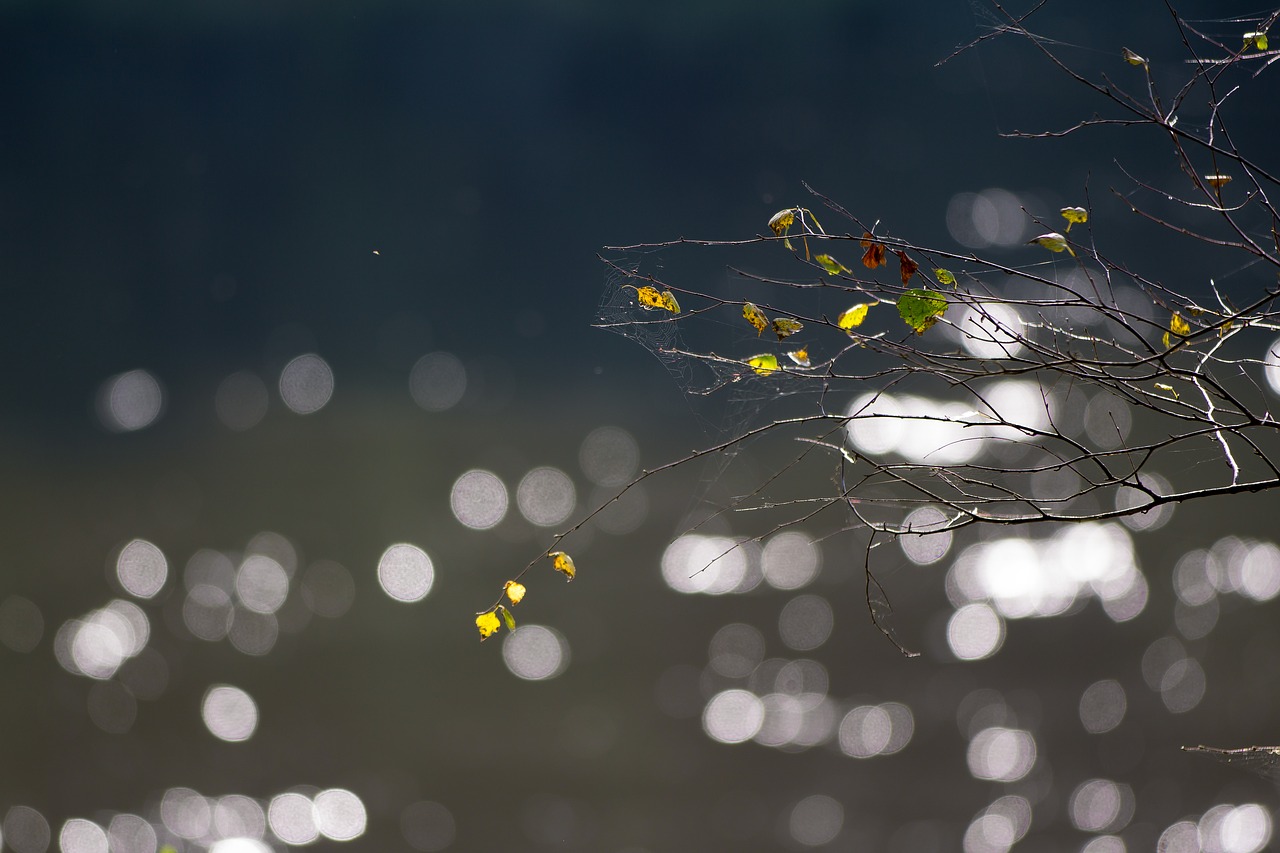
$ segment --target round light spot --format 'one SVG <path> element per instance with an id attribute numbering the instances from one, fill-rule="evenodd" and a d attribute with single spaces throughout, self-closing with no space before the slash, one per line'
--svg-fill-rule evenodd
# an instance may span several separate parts
<path id="1" fill-rule="evenodd" d="M 1110 835 L 1094 837 L 1081 849 L 1080 853 L 1127 853 L 1127 848 L 1122 838 Z M 1161 851 L 1168 850 L 1172 853 L 1173 848 L 1159 847 Z"/>
<path id="2" fill-rule="evenodd" d="M 190 589 L 183 604 L 182 614 L 184 624 L 193 636 L 206 641 L 215 642 L 225 638 L 230 627 L 233 607 L 230 595 L 222 589 L 208 584 L 198 584 Z"/>
<path id="3" fill-rule="evenodd" d="M 17 853 L 44 853 L 50 843 L 51 835 L 51 828 L 41 813 L 27 806 L 17 805 L 11 807 L 6 814 L 3 823 L 4 844 Z"/>
<path id="4" fill-rule="evenodd" d="M 267 386 L 256 374 L 246 371 L 240 371 L 232 374 L 223 379 L 215 393 L 215 411 L 219 420 L 229 429 L 239 432 L 248 430 L 257 425 L 265 416 L 269 403 L 269 392 Z"/>
<path id="5" fill-rule="evenodd" d="M 970 742 L 967 754 L 967 761 L 971 775 L 978 779 L 1002 782 L 1013 782 L 1023 778 L 1030 772 L 1036 761 L 1036 744 L 1031 734 L 1027 731 L 998 727 L 991 727 L 978 732 Z"/>
<path id="6" fill-rule="evenodd" d="M 328 789 L 317 794 L 314 800 L 315 819 L 319 833 L 327 838 L 337 841 L 347 841 L 355 839 L 364 834 L 367 824 L 367 813 L 364 805 L 357 795 L 346 789 Z"/>
<path id="7" fill-rule="evenodd" d="M 898 543 L 905 556 L 916 565 L 931 565 L 943 559 L 952 547 L 953 535 L 951 531 L 943 529 L 948 521 L 946 515 L 935 507 L 921 507 L 909 514 L 904 523 L 904 528 L 914 532 L 901 534 L 898 538 Z"/>
<path id="8" fill-rule="evenodd" d="M 789 530 L 773 535 L 765 545 L 761 555 L 761 564 L 765 581 L 776 589 L 787 590 L 798 589 L 812 582 L 818 575 L 821 565 L 821 552 L 809 536 L 799 531 Z"/>
<path id="9" fill-rule="evenodd" d="M 159 417 L 163 409 L 164 395 L 159 382 L 145 370 L 132 370 L 107 379 L 100 388 L 98 399 L 98 411 L 100 420 L 107 429 L 117 432 L 135 431 L 147 427 Z"/>
<path id="10" fill-rule="evenodd" d="M 467 389 L 467 376 L 465 366 L 457 357 L 448 352 L 438 351 L 422 356 L 412 367 L 409 378 L 410 394 L 416 404 L 425 410 L 435 412 L 451 409 L 461 401 Z"/>
<path id="11" fill-rule="evenodd" d="M 338 618 L 345 614 L 352 605 L 355 591 L 355 584 L 350 572 L 340 564 L 329 560 L 321 560 L 309 565 L 302 578 L 301 593 L 303 600 L 309 609 L 317 615 L 329 618 Z"/>
<path id="12" fill-rule="evenodd" d="M 1265 380 L 1273 393 L 1280 395 L 1280 339 L 1277 339 L 1269 346 L 1262 359 Z"/>
<path id="13" fill-rule="evenodd" d="M 749 579 L 749 565 L 746 552 L 739 542 L 726 537 L 705 536 L 698 534 L 685 534 L 676 539 L 664 552 L 661 562 L 661 570 L 664 581 L 674 591 L 685 593 L 723 594 L 738 591 Z"/>
<path id="14" fill-rule="evenodd" d="M 450 847 L 456 838 L 456 826 L 455 821 L 449 809 L 440 803 L 431 801 L 421 801 L 408 805 L 401 814 L 401 831 L 406 841 L 413 849 L 427 853 L 437 853 Z"/>
<path id="15" fill-rule="evenodd" d="M 94 822 L 85 819 L 73 818 L 64 823 L 59 834 L 59 843 L 62 853 L 108 853 L 108 840 L 106 832 Z"/>
<path id="16" fill-rule="evenodd" d="M 255 656 L 262 656 L 269 653 L 278 639 L 280 627 L 276 615 L 272 613 L 260 613 L 237 605 L 232 611 L 228 637 L 232 645 L 240 652 Z"/>
<path id="17" fill-rule="evenodd" d="M 708 657 L 711 668 L 721 675 L 733 678 L 743 678 L 750 675 L 763 658 L 765 649 L 764 637 L 755 627 L 741 623 L 735 623 L 723 627 L 716 632 L 709 645 Z"/>
<path id="18" fill-rule="evenodd" d="M 842 805 L 831 797 L 824 795 L 812 795 L 803 799 L 792 808 L 788 825 L 791 837 L 800 844 L 807 846 L 819 846 L 829 843 L 838 836 L 843 826 L 844 812 Z"/>
<path id="19" fill-rule="evenodd" d="M 1223 853 L 1257 853 L 1267 848 L 1272 836 L 1273 828 L 1271 812 L 1259 804 L 1250 803 L 1234 807 L 1228 806 L 1215 807 L 1201 819 L 1200 826 L 1201 837 L 1207 839 L 1216 838 Z M 1216 812 L 1213 816 L 1216 820 L 1210 820 L 1210 814 Z M 1212 849 L 1207 844 L 1205 849 Z"/>
<path id="20" fill-rule="evenodd" d="M 287 844 L 300 846 L 311 843 L 319 837 L 319 832 L 315 824 L 315 810 L 312 801 L 303 794 L 291 792 L 278 795 L 271 800 L 267 810 L 267 819 L 271 830 L 279 840 Z"/>
<path id="21" fill-rule="evenodd" d="M 327 362 L 317 354 L 305 354 L 292 359 L 281 371 L 279 382 L 279 392 L 284 403 L 293 412 L 304 415 L 317 412 L 330 401 L 335 387 L 333 373 Z"/>
<path id="22" fill-rule="evenodd" d="M 602 487 L 592 493 L 591 503 L 598 506 L 608 501 L 607 506 L 594 517 L 593 524 L 603 532 L 613 535 L 625 535 L 638 529 L 647 518 L 650 510 L 650 503 L 647 490 L 638 484 L 628 489 L 624 494 L 618 495 L 614 490 Z"/>
<path id="23" fill-rule="evenodd" d="M 1095 395 L 1086 406 L 1084 415 L 1086 434 L 1100 449 L 1111 450 L 1121 446 L 1132 428 L 1132 415 L 1130 405 L 1119 397 L 1107 392 L 1102 392 Z"/>
<path id="24" fill-rule="evenodd" d="M 758 733 L 764 721 L 765 713 L 763 704 L 759 697 L 747 690 L 731 689 L 715 694 L 703 710 L 703 729 L 709 737 L 722 743 L 733 744 L 748 741 Z"/>
<path id="25" fill-rule="evenodd" d="M 894 726 L 893 721 L 886 709 L 876 706 L 859 706 L 850 710 L 841 721 L 838 731 L 838 738 L 841 751 L 852 757 L 863 759 L 882 754 L 890 744 Z"/>
<path id="26" fill-rule="evenodd" d="M 522 515 L 532 524 L 545 527 L 561 524 L 570 516 L 576 506 L 576 494 L 572 480 L 561 470 L 551 467 L 540 467 L 529 472 L 521 479 L 516 492 L 517 504 Z"/>
<path id="27" fill-rule="evenodd" d="M 1159 687 L 1161 698 L 1168 710 L 1174 713 L 1185 713 L 1195 708 L 1203 698 L 1206 690 L 1206 677 L 1203 669 L 1194 658 L 1183 658 L 1170 665 L 1161 680 Z"/>
<path id="28" fill-rule="evenodd" d="M 833 626 L 833 611 L 831 605 L 825 598 L 815 595 L 803 595 L 789 601 L 783 608 L 779 617 L 779 633 L 784 644 L 793 650 L 804 651 L 815 649 L 827 641 Z"/>
<path id="29" fill-rule="evenodd" d="M 0 643 L 14 652 L 28 653 L 35 649 L 43 635 L 44 619 L 39 607 L 25 597 L 11 594 L 0 603 Z"/>
<path id="30" fill-rule="evenodd" d="M 991 656 L 1002 646 L 1005 634 L 1004 620 L 986 603 L 974 603 L 962 607 L 953 614 L 947 625 L 947 642 L 953 653 L 959 660 L 980 660 Z"/>
<path id="31" fill-rule="evenodd" d="M 508 492 L 501 479 L 491 472 L 475 469 L 465 473 L 456 480 L 451 489 L 450 502 L 454 517 L 466 527 L 476 530 L 485 530 L 494 527 L 505 518 L 508 507 Z"/>
<path id="32" fill-rule="evenodd" d="M 235 583 L 235 591 L 240 601 L 247 609 L 259 613 L 273 613 L 283 605 L 287 597 L 289 585 L 289 576 L 281 565 L 270 557 L 254 554 L 245 558 L 236 574 Z"/>
<path id="33" fill-rule="evenodd" d="M 553 629 L 538 625 L 524 625 L 507 635 L 503 643 L 502 651 L 504 662 L 511 672 L 522 679 L 535 681 L 553 678 L 564 672 L 569 662 L 569 646 L 562 636 Z"/>
<path id="34" fill-rule="evenodd" d="M 431 558 L 421 549 L 413 545 L 403 543 L 390 546 L 381 556 L 377 571 L 379 583 L 388 596 L 399 601 L 410 602 L 421 600 L 430 592 L 434 581 L 434 568 Z"/>
<path id="35" fill-rule="evenodd" d="M 973 358 L 990 360 L 1016 357 L 1023 352 L 1024 323 L 1018 310 L 1011 305 L 995 302 L 984 302 L 966 307 L 955 327 L 963 347 Z"/>
<path id="36" fill-rule="evenodd" d="M 1133 814 L 1134 800 L 1131 789 L 1127 786 L 1104 779 L 1091 779 L 1078 786 L 1070 797 L 1068 811 L 1073 825 L 1082 831 L 1098 833 L 1119 831 L 1127 825 Z"/>
<path id="37" fill-rule="evenodd" d="M 1087 687 L 1081 696 L 1079 704 L 1079 716 L 1084 729 L 1093 734 L 1105 733 L 1114 729 L 1122 722 L 1127 708 L 1127 698 L 1123 687 L 1115 680 L 1108 679 L 1096 682 Z"/>
<path id="38" fill-rule="evenodd" d="M 1280 548 L 1270 542 L 1256 544 L 1249 548 L 1239 566 L 1238 592 L 1257 601 L 1266 601 L 1276 597 L 1280 592 Z"/>
<path id="39" fill-rule="evenodd" d="M 589 481 L 598 486 L 614 488 L 622 486 L 631 481 L 639 466 L 639 449 L 635 439 L 630 433 L 620 427 L 606 426 L 593 430 L 583 441 L 579 450 L 579 461 L 582 469 Z"/>
<path id="40" fill-rule="evenodd" d="M 258 722 L 258 709 L 253 699 L 242 689 L 226 685 L 216 685 L 208 689 L 203 697 L 201 713 L 204 723 L 210 732 L 221 740 L 229 742 L 244 742 L 253 736 Z"/>
<path id="41" fill-rule="evenodd" d="M 160 811 L 161 820 L 167 829 L 175 835 L 185 839 L 198 839 L 207 834 L 212 823 L 212 810 L 208 801 L 193 789 L 177 787 L 167 790 L 161 798 Z"/>
<path id="42" fill-rule="evenodd" d="M 214 807 L 213 814 L 214 825 L 218 833 L 227 838 L 237 837 L 259 839 L 263 837 L 266 830 L 266 817 L 262 806 L 255 800 L 246 796 L 233 794 L 219 798 Z"/>
<path id="43" fill-rule="evenodd" d="M 114 815 L 107 829 L 110 853 L 154 853 L 158 846 L 158 840 L 154 829 L 148 821 L 137 815 L 125 813 Z"/>
<path id="44" fill-rule="evenodd" d="M 1114 500 L 1116 509 L 1122 511 L 1134 510 L 1152 504 L 1152 499 L 1145 489 L 1157 495 L 1168 495 L 1173 491 L 1170 483 L 1163 477 L 1156 474 L 1144 473 L 1138 475 L 1139 483 L 1145 488 L 1141 489 L 1125 486 L 1117 490 Z M 1172 518 L 1175 507 L 1171 504 L 1164 505 L 1122 517 L 1121 522 L 1132 531 L 1153 531 L 1165 526 Z"/>
<path id="45" fill-rule="evenodd" d="M 120 551 L 116 560 L 116 575 L 121 585 L 129 594 L 142 599 L 151 599 L 162 589 L 168 574 L 168 564 L 164 555 L 157 546 L 145 540 L 135 539 L 125 545 Z"/>

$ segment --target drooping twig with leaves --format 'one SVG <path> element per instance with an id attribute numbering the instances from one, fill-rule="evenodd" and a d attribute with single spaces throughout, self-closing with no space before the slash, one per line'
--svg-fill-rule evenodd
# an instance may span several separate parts
<path id="1" fill-rule="evenodd" d="M 1212 35 L 1168 9 L 1175 60 L 1148 59 L 1171 47 L 1110 45 L 1111 64 L 1093 78 L 1067 64 L 1027 21 L 994 2 L 999 25 L 952 56 L 996 37 L 1022 39 L 1049 65 L 1099 100 L 1099 112 L 1062 130 L 1016 131 L 1005 136 L 1042 140 L 1111 128 L 1127 133 L 1154 129 L 1182 178 L 1178 185 L 1157 186 L 1118 164 L 1127 183 L 1095 201 L 1087 185 L 1057 189 L 1073 203 L 1055 210 L 1023 210 L 1034 235 L 1019 258 L 927 245 L 809 189 L 832 229 L 823 229 L 809 206 L 794 205 L 762 218 L 762 233 L 724 240 L 680 240 L 609 248 L 603 259 L 611 270 L 597 325 L 637 339 L 679 370 L 691 393 L 738 395 L 789 406 L 783 415 L 769 412 L 688 456 L 641 475 L 639 479 L 767 440 L 801 450 L 757 486 L 720 507 L 723 512 L 756 512 L 771 520 L 769 532 L 831 510 L 842 514 L 842 527 L 867 531 L 868 605 L 872 604 L 871 548 L 879 538 L 957 530 L 971 526 L 1064 524 L 1128 517 L 1199 499 L 1280 488 L 1280 428 L 1274 412 L 1279 385 L 1280 210 L 1269 196 L 1280 191 L 1276 167 L 1237 148 L 1229 121 L 1236 104 L 1276 102 L 1268 72 L 1280 54 L 1268 48 L 1267 34 L 1280 9 L 1244 23 L 1233 42 Z M 1135 214 L 1160 228 L 1178 253 L 1217 253 L 1250 274 L 1232 281 L 1167 282 L 1124 261 L 1107 225 Z M 742 299 L 679 280 L 672 256 L 683 250 L 731 252 Z M 830 477 L 808 479 L 807 495 L 774 496 L 784 473 L 823 458 Z M 476 619 L 482 637 L 490 636 L 510 613 L 502 596 Z M 514 606 L 526 568 L 504 590 Z M 555 549 L 602 507 L 553 539 Z M 1156 83 L 1177 74 L 1181 82 L 1167 93 Z M 888 634 L 875 606 L 871 618 Z"/>

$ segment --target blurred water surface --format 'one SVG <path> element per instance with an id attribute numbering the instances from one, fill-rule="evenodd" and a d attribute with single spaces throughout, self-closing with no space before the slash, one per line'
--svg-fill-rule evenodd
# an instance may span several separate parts
<path id="1" fill-rule="evenodd" d="M 19 852 L 276 851 L 315 843 L 339 849 L 664 851 L 805 849 L 918 851 L 1259 851 L 1271 844 L 1277 805 L 1271 784 L 1178 748 L 1274 743 L 1280 563 L 1268 498 L 1246 497 L 1110 524 L 1014 534 L 910 536 L 877 556 L 899 638 L 923 657 L 904 659 L 867 617 L 861 544 L 828 518 L 778 532 L 729 516 L 693 528 L 699 495 L 732 493 L 778 461 L 765 450 L 647 480 L 565 543 L 580 571 L 570 586 L 545 563 L 528 576 L 517 629 L 480 645 L 471 620 L 527 561 L 638 473 L 685 454 L 722 421 L 717 401 L 683 396 L 678 381 L 626 340 L 588 329 L 607 274 L 593 256 L 601 245 L 676 236 L 753 236 L 777 208 L 805 201 L 800 180 L 917 229 L 920 240 L 1002 251 L 1025 240 L 1019 203 L 1051 207 L 1081 184 L 1102 142 L 1035 150 L 992 138 L 1014 120 L 1077 117 L 1070 94 L 1046 106 L 1017 51 L 933 69 L 933 61 L 990 24 L 964 3 L 901 9 L 859 3 L 646 5 L 484 3 L 454 8 L 388 2 L 330 9 L 9 3 L 1 12 L 0 221 L 3 577 L 0 592 L 0 845 Z M 1074 4 L 1052 21 L 1081 42 L 1104 19 L 1119 41 L 1157 34 L 1167 12 Z M 731 286 L 720 264 L 696 259 L 684 274 Z M 899 405 L 940 405 L 922 394 Z"/>

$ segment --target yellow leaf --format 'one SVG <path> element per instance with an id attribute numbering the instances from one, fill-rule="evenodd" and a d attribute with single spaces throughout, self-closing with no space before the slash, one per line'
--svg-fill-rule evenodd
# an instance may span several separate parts
<path id="1" fill-rule="evenodd" d="M 758 336 L 769 326 L 769 321 L 760 309 L 751 302 L 745 302 L 742 311 L 743 316 L 757 331 Z"/>
<path id="2" fill-rule="evenodd" d="M 782 236 L 787 233 L 790 227 L 794 224 L 795 214 L 795 209 L 785 209 L 777 212 L 769 219 L 768 226 L 776 236 Z"/>
<path id="3" fill-rule="evenodd" d="M 1191 331 L 1191 325 L 1176 311 L 1172 313 L 1169 325 L 1169 331 L 1162 336 L 1162 342 L 1166 348 L 1170 348 L 1176 342 L 1170 334 L 1182 337 L 1189 335 Z"/>
<path id="4" fill-rule="evenodd" d="M 475 623 L 479 631 L 482 641 L 491 636 L 498 631 L 501 623 L 497 615 L 493 610 L 480 615 L 476 618 Z"/>
<path id="5" fill-rule="evenodd" d="M 1155 383 L 1154 388 L 1158 390 L 1169 392 L 1175 399 L 1179 399 L 1178 392 L 1170 385 L 1162 383 Z"/>
<path id="6" fill-rule="evenodd" d="M 862 302 L 847 309 L 840 314 L 837 319 L 837 324 L 839 328 L 848 331 L 860 325 L 865 319 L 868 313 L 870 305 Z"/>
<path id="7" fill-rule="evenodd" d="M 1212 174 L 1203 176 L 1205 181 L 1211 188 L 1219 189 L 1232 181 L 1233 177 L 1227 174 Z"/>
<path id="8" fill-rule="evenodd" d="M 803 324 L 798 321 L 791 318 L 780 317 L 774 319 L 772 323 L 773 330 L 777 337 L 780 341 L 803 329 Z"/>
<path id="9" fill-rule="evenodd" d="M 807 348 L 803 348 L 795 351 L 786 353 L 787 356 L 796 364 L 802 367 L 811 367 L 809 355 Z"/>
<path id="10" fill-rule="evenodd" d="M 828 274 L 835 275 L 842 273 L 849 273 L 853 272 L 831 256 L 826 254 L 814 255 L 814 260 L 825 269 Z"/>
<path id="11" fill-rule="evenodd" d="M 1050 232 L 1036 237 L 1029 241 L 1028 244 L 1037 244 L 1055 253 L 1066 251 L 1074 256 L 1074 252 L 1070 247 L 1062 234 L 1057 232 Z"/>
<path id="12" fill-rule="evenodd" d="M 679 304 L 671 291 L 667 290 L 662 292 L 661 297 L 662 303 L 662 307 L 674 314 L 679 314 L 681 309 Z"/>
<path id="13" fill-rule="evenodd" d="M 1268 46 L 1268 40 L 1266 31 L 1250 32 L 1244 34 L 1244 38 L 1245 42 L 1244 49 L 1253 47 L 1260 51 L 1267 50 Z"/>
<path id="14" fill-rule="evenodd" d="M 498 610 L 501 614 L 502 618 L 506 625 L 509 631 L 514 631 L 516 627 L 516 622 L 513 615 L 508 609 L 500 605 L 499 605 Z"/>
<path id="15" fill-rule="evenodd" d="M 527 592 L 525 586 L 511 579 L 503 586 L 507 596 L 513 605 L 519 604 Z"/>
<path id="16" fill-rule="evenodd" d="M 557 571 L 565 574 L 568 581 L 572 581 L 576 575 L 576 568 L 573 560 L 568 554 L 562 551 L 556 551 L 548 554 L 553 560 L 553 568 Z"/>
<path id="17" fill-rule="evenodd" d="M 768 226 L 776 236 L 785 236 L 788 232 L 790 227 L 794 224 L 795 216 L 795 209 L 786 209 L 777 212 L 772 216 L 768 222 Z M 784 245 L 789 249 L 793 249 L 789 239 L 784 239 Z"/>
<path id="18" fill-rule="evenodd" d="M 779 369 L 778 362 L 776 356 L 769 353 L 749 357 L 745 362 L 754 369 L 757 374 L 767 376 Z"/>
<path id="19" fill-rule="evenodd" d="M 661 293 L 655 288 L 647 285 L 637 288 L 637 299 L 642 306 L 647 309 L 660 308 L 664 307 Z"/>
<path id="20" fill-rule="evenodd" d="M 1060 213 L 1067 222 L 1067 231 L 1069 232 L 1072 225 L 1086 223 L 1088 216 L 1086 209 L 1079 207 L 1066 207 L 1061 209 Z"/>
<path id="21" fill-rule="evenodd" d="M 945 269 L 939 268 L 934 270 L 935 277 L 939 284 L 949 286 L 956 287 L 957 281 L 953 273 Z"/>
<path id="22" fill-rule="evenodd" d="M 1122 56 L 1127 63 L 1136 66 L 1146 66 L 1148 60 L 1126 47 L 1122 49 Z"/>

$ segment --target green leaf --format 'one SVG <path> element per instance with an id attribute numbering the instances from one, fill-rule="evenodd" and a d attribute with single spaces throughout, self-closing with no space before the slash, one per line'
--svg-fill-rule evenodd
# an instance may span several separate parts
<path id="1" fill-rule="evenodd" d="M 840 273 L 851 273 L 851 270 L 829 255 L 825 254 L 814 255 L 814 260 L 826 270 L 826 272 L 832 275 L 836 275 Z"/>
<path id="2" fill-rule="evenodd" d="M 767 376 L 779 369 L 778 362 L 776 356 L 770 353 L 766 353 L 750 357 L 745 362 L 754 369 L 757 374 Z"/>
<path id="3" fill-rule="evenodd" d="M 955 287 L 957 283 L 957 281 L 953 273 L 946 269 L 939 268 L 934 270 L 934 274 L 936 279 L 941 285 Z"/>
<path id="4" fill-rule="evenodd" d="M 514 631 L 516 627 L 516 622 L 513 615 L 506 607 L 499 605 L 499 611 L 509 631 Z"/>
<path id="5" fill-rule="evenodd" d="M 904 322 L 919 335 L 934 325 L 945 312 L 948 304 L 946 298 L 941 294 L 924 289 L 912 289 L 903 293 L 898 302 L 899 313 Z"/>

